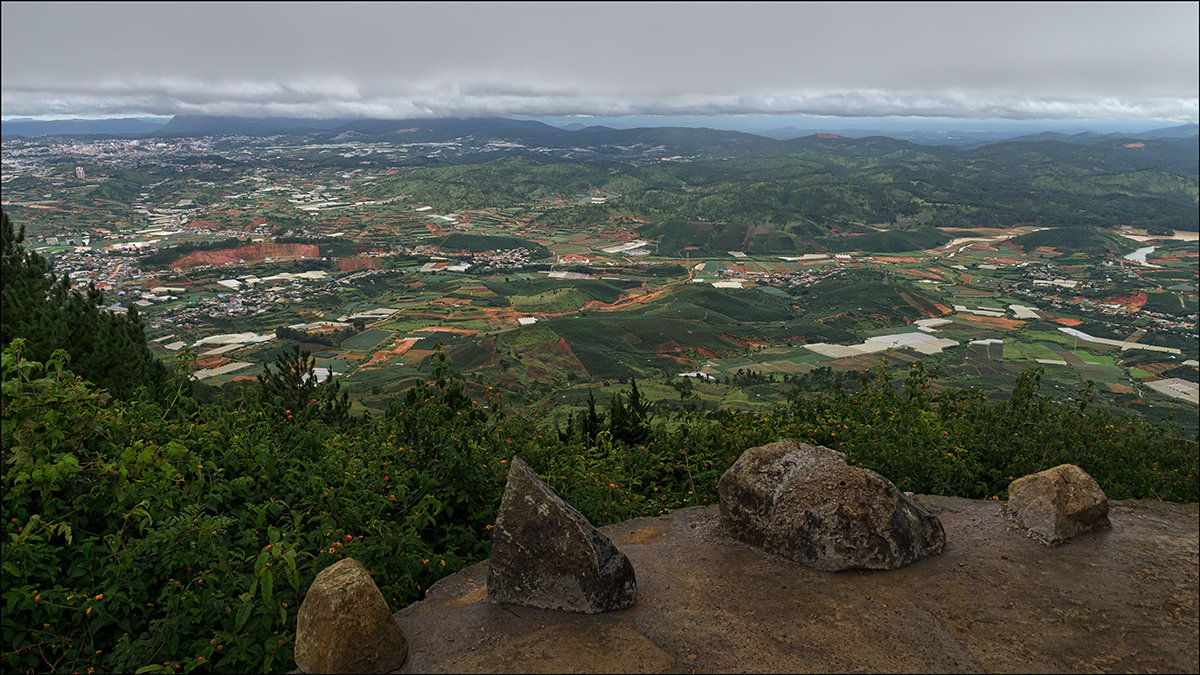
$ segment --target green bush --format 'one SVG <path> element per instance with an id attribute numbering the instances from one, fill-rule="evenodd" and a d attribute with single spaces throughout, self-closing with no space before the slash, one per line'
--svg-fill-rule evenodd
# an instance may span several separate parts
<path id="1" fill-rule="evenodd" d="M 1069 461 L 1094 476 L 1109 497 L 1197 501 L 1197 444 L 1170 427 L 1090 408 L 1087 388 L 1073 404 L 1055 402 L 1038 393 L 1039 371 L 1029 371 L 1007 401 L 990 401 L 975 392 L 931 389 L 930 376 L 918 362 L 903 383 L 893 382 L 882 367 L 864 375 L 858 389 L 800 396 L 769 414 L 718 412 L 709 420 L 690 410 L 652 418 L 633 386 L 613 397 L 619 409 L 583 415 L 580 429 L 559 429 L 510 415 L 495 396 L 483 404 L 468 397 L 440 352 L 433 357 L 434 372 L 373 418 L 349 418 L 330 382 L 306 389 L 309 405 L 292 407 L 287 381 L 298 389 L 312 381 L 285 377 L 199 406 L 181 394 L 168 404 L 143 399 L 117 400 L 74 375 L 62 350 L 42 364 L 25 358 L 25 341 L 16 340 L 3 351 L 3 441 L 2 668 L 22 672 L 282 672 L 291 671 L 296 612 L 317 572 L 349 555 L 366 565 L 393 610 L 420 598 L 433 581 L 486 558 L 511 456 L 520 455 L 563 497 L 598 525 L 717 501 L 717 480 L 746 448 L 788 437 L 833 447 L 855 464 L 876 470 L 907 491 L 1001 499 L 1011 478 Z M 281 373 L 311 366 L 286 357 L 280 360 Z"/>

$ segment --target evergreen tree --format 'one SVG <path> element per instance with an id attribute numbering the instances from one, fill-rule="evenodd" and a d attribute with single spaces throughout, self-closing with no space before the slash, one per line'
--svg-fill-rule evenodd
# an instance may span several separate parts
<path id="1" fill-rule="evenodd" d="M 303 351 L 296 345 L 290 350 L 278 355 L 274 371 L 269 363 L 258 380 L 265 400 L 282 409 L 285 415 L 294 420 L 320 419 L 331 424 L 344 427 L 351 421 L 348 394 L 340 390 L 340 384 L 332 374 L 323 382 L 318 382 L 316 374 L 316 362 L 309 352 Z"/>
<path id="2" fill-rule="evenodd" d="M 594 442 L 599 432 L 603 430 L 603 426 L 606 416 L 596 410 L 596 404 L 593 391 L 589 389 L 589 395 L 586 415 L 581 418 L 581 429 L 583 437 L 590 442 Z"/>
<path id="3" fill-rule="evenodd" d="M 650 435 L 650 402 L 642 397 L 637 387 L 636 379 L 630 378 L 630 390 L 615 393 L 610 401 L 609 429 L 613 439 L 632 445 L 645 443 Z"/>
<path id="4" fill-rule="evenodd" d="M 104 310 L 102 293 L 91 284 L 83 294 L 71 288 L 69 276 L 54 276 L 51 263 L 35 252 L 23 249 L 24 227 L 16 230 L 7 214 L 3 212 L 0 227 L 3 254 L 0 264 L 0 343 L 5 346 L 17 338 L 25 338 L 27 359 L 45 362 L 56 349 L 64 349 L 71 356 L 69 369 L 119 398 L 129 398 L 143 385 L 155 397 L 165 396 L 171 373 L 150 351 L 145 338 L 143 325 L 135 308 L 130 307 L 126 316 Z"/>

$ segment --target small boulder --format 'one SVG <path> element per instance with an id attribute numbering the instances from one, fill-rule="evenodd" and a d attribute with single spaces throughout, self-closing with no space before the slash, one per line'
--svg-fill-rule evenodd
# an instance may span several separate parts
<path id="1" fill-rule="evenodd" d="M 346 558 L 321 571 L 316 577 L 305 596 L 298 613 L 294 655 L 295 664 L 305 673 L 384 673 L 400 668 L 408 656 L 408 643 L 380 591 L 365 568 L 354 559 Z"/>
<path id="2" fill-rule="evenodd" d="M 1028 536 L 1048 545 L 1058 545 L 1076 535 L 1093 529 L 1109 527 L 1107 498 L 1095 480 L 1076 465 L 1066 464 L 1015 479 L 1009 486 L 1007 502 L 1002 509 L 1003 514 Z"/>
<path id="3" fill-rule="evenodd" d="M 636 580 L 631 562 L 609 539 L 590 524 L 584 516 L 549 489 L 523 460 L 514 456 L 494 528 L 487 585 L 489 602 L 590 614 L 625 609 L 633 604 L 636 594 Z"/>
<path id="4" fill-rule="evenodd" d="M 813 568 L 828 571 L 851 569 L 894 569 L 941 552 L 945 543 L 945 533 L 939 519 L 899 491 L 890 481 L 873 471 L 848 465 L 843 454 L 823 446 L 814 446 L 787 439 L 747 450 L 721 478 L 718 487 L 722 523 L 734 537 Z"/>

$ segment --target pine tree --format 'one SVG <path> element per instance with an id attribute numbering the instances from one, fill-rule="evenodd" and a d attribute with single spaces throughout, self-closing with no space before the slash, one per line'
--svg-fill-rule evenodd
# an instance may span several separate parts
<path id="1" fill-rule="evenodd" d="M 335 425 L 344 426 L 350 423 L 350 405 L 347 392 L 341 391 L 340 383 L 332 374 L 323 382 L 317 381 L 315 360 L 308 351 L 303 351 L 297 345 L 277 357 L 273 371 L 270 364 L 265 366 L 263 375 L 259 376 L 259 383 L 265 400 L 279 407 L 292 419 L 306 420 L 316 418 Z"/>
<path id="2" fill-rule="evenodd" d="M 594 443 L 597 436 L 604 428 L 605 415 L 597 411 L 593 390 L 589 390 L 589 394 L 586 414 L 580 417 L 580 429 L 582 438 L 590 443 Z"/>
<path id="3" fill-rule="evenodd" d="M 627 445 L 645 444 L 650 435 L 650 403 L 642 397 L 637 387 L 636 379 L 630 378 L 630 390 L 614 393 L 610 403 L 609 422 L 609 429 L 613 439 L 623 442 Z"/>
<path id="4" fill-rule="evenodd" d="M 69 369 L 119 398 L 129 398 L 143 385 L 155 398 L 166 395 L 170 372 L 149 350 L 141 320 L 135 308 L 131 307 L 125 316 L 103 310 L 103 294 L 91 284 L 83 294 L 71 288 L 69 277 L 53 275 L 51 263 L 35 252 L 23 249 L 24 227 L 16 230 L 7 214 L 3 212 L 0 227 L 3 254 L 0 263 L 0 343 L 6 347 L 15 338 L 25 338 L 27 359 L 44 362 L 58 349 L 65 349 L 70 356 Z"/>

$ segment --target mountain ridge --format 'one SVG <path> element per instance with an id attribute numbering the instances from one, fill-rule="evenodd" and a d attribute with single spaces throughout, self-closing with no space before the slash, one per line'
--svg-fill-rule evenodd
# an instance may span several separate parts
<path id="1" fill-rule="evenodd" d="M 284 134 L 317 134 L 358 133 L 374 136 L 416 132 L 412 138 L 425 140 L 446 139 L 469 134 L 507 134 L 514 139 L 612 143 L 631 142 L 654 142 L 646 136 L 662 135 L 669 128 L 668 138 L 681 148 L 715 142 L 721 145 L 738 142 L 788 142 L 821 134 L 857 139 L 882 137 L 923 146 L 948 145 L 965 148 L 1008 141 L 1055 140 L 1080 144 L 1091 144 L 1123 138 L 1180 139 L 1195 138 L 1200 128 L 1196 123 L 1151 129 L 1136 133 L 1100 133 L 1088 131 L 1072 134 L 1053 131 L 1029 134 L 1012 131 L 892 131 L 865 129 L 822 131 L 820 127 L 800 128 L 793 126 L 755 132 L 738 131 L 716 127 L 674 126 L 646 126 L 621 129 L 606 126 L 574 124 L 566 126 L 556 126 L 535 120 L 521 120 L 502 117 L 377 119 L 248 117 L 180 114 L 163 123 L 142 118 L 38 120 L 22 117 L 5 121 L 0 128 L 4 137 L 33 137 L 49 135 L 158 135 L 169 136 L 223 134 L 257 136 Z"/>

